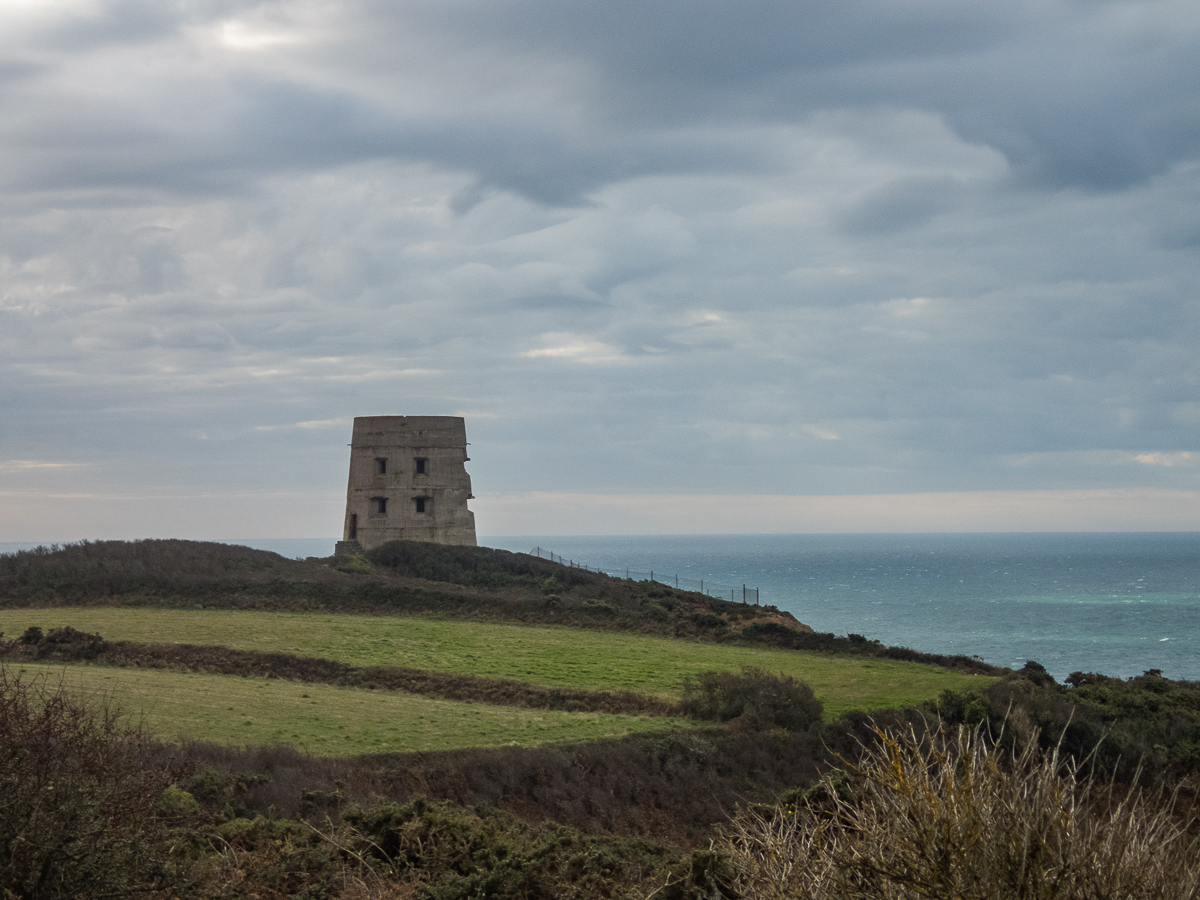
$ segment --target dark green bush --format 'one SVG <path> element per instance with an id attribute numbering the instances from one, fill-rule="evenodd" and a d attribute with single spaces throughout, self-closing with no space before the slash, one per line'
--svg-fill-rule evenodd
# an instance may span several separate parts
<path id="1" fill-rule="evenodd" d="M 583 601 L 581 609 L 589 615 L 598 617 L 611 618 L 617 615 L 617 610 L 609 604 L 598 600 L 587 599 Z"/>
<path id="2" fill-rule="evenodd" d="M 724 671 L 709 671 L 684 681 L 682 706 L 691 717 L 719 721 L 742 720 L 745 724 L 758 728 L 779 727 L 794 731 L 806 729 L 820 722 L 824 707 L 809 685 L 791 676 L 771 674 L 757 667 L 743 667 L 741 674 Z"/>
<path id="3" fill-rule="evenodd" d="M 693 613 L 690 620 L 702 628 L 712 630 L 723 629 L 727 627 L 726 621 L 719 616 L 711 613 Z"/>
<path id="4" fill-rule="evenodd" d="M 1093 673 L 1073 672 L 1062 686 L 1034 662 L 1005 678 L 966 692 L 945 692 L 936 703 L 937 715 L 948 724 L 985 724 L 993 738 L 1010 742 L 1035 738 L 1045 750 L 1060 744 L 1062 751 L 1077 759 L 1087 758 L 1102 771 L 1128 780 L 1140 772 L 1153 778 L 1196 772 L 1200 767 L 1200 683 L 1168 680 L 1154 670 L 1125 680 Z"/>

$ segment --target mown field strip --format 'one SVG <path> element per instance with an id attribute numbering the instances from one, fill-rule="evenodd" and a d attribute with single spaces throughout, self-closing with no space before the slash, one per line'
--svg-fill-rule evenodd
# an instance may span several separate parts
<path id="1" fill-rule="evenodd" d="M 51 686 L 62 680 L 69 690 L 108 697 L 135 721 L 142 721 L 150 731 L 170 740 L 194 739 L 229 745 L 258 745 L 285 743 L 320 756 L 436 750 L 515 744 L 525 746 L 564 741 L 581 741 L 696 724 L 678 719 L 531 710 L 424 698 L 387 692 L 231 676 L 187 674 L 158 670 L 124 669 L 95 666 L 27 663 L 13 666 L 29 678 L 44 677 Z"/>
<path id="2" fill-rule="evenodd" d="M 282 652 L 340 660 L 357 666 L 388 665 L 514 679 L 550 686 L 569 686 L 597 690 L 625 690 L 652 695 L 678 697 L 683 677 L 712 669 L 737 670 L 748 664 L 808 681 L 824 704 L 827 718 L 852 709 L 872 709 L 911 705 L 981 680 L 981 676 L 907 662 L 675 640 L 622 633 L 594 632 L 561 627 L 513 625 L 403 617 L 383 617 L 280 612 L 123 608 L 0 609 L 0 630 L 11 639 L 33 624 L 46 630 L 67 625 L 115 640 L 219 645 L 237 649 Z"/>

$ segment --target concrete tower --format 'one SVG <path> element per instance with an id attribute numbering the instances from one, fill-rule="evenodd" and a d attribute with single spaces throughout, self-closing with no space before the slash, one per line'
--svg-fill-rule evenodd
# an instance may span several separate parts
<path id="1" fill-rule="evenodd" d="M 394 539 L 476 546 L 474 516 L 466 504 L 472 498 L 470 477 L 463 466 L 467 460 L 464 418 L 445 416 L 370 416 L 354 418 L 343 541 L 338 547 L 338 553 L 353 549 L 353 541 L 366 551 Z"/>

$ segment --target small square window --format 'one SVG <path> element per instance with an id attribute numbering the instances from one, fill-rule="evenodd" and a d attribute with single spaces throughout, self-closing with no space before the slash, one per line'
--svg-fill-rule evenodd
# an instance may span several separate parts
<path id="1" fill-rule="evenodd" d="M 416 474 L 427 474 L 427 468 L 428 458 L 415 458 L 415 470 Z"/>
<path id="2" fill-rule="evenodd" d="M 431 498 L 419 497 L 414 499 L 416 513 L 421 514 L 426 514 L 430 512 Z"/>
<path id="3" fill-rule="evenodd" d="M 387 516 L 387 498 L 383 497 L 374 497 L 370 499 L 370 515 Z"/>
<path id="4" fill-rule="evenodd" d="M 375 473 L 381 475 L 387 473 L 387 458 L 375 458 Z"/>

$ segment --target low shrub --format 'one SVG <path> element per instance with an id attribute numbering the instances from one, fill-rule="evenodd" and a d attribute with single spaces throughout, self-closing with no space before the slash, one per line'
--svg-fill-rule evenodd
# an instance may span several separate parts
<path id="1" fill-rule="evenodd" d="M 791 676 L 771 674 L 757 667 L 743 667 L 741 674 L 724 671 L 707 671 L 684 681 L 682 704 L 685 713 L 695 718 L 726 722 L 737 719 L 748 726 L 760 729 L 779 727 L 795 731 L 806 729 L 820 722 L 824 707 L 809 685 Z"/>
<path id="2" fill-rule="evenodd" d="M 346 554 L 335 558 L 332 565 L 335 570 L 349 574 L 371 574 L 374 570 L 372 563 L 363 556 L 355 554 Z"/>

